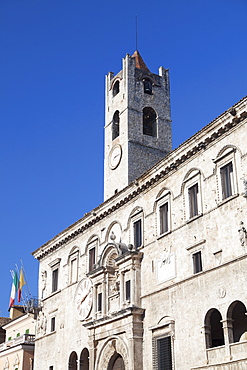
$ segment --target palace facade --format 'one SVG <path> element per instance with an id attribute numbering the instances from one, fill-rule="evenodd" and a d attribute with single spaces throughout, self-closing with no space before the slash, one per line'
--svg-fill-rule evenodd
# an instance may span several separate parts
<path id="1" fill-rule="evenodd" d="M 137 50 L 132 56 L 127 54 L 123 61 L 123 69 L 115 75 L 110 72 L 106 79 L 106 97 L 104 202 L 32 253 L 40 261 L 39 292 L 42 309 L 39 314 L 35 344 L 34 370 L 217 370 L 238 370 L 247 368 L 247 191 L 247 97 L 241 100 L 173 151 L 171 130 L 169 72 L 161 66 L 158 74 L 151 73 Z"/>

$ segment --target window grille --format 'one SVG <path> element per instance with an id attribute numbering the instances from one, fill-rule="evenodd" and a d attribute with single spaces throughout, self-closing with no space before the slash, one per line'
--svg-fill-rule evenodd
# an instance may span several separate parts
<path id="1" fill-rule="evenodd" d="M 158 370 L 172 370 L 172 357 L 171 342 L 171 338 L 172 337 L 169 336 L 158 339 L 157 340 L 157 348 L 158 366 Z"/>

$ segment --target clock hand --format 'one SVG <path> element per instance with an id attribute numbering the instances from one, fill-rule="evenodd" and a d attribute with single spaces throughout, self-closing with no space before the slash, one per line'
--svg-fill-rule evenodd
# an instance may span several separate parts
<path id="1" fill-rule="evenodd" d="M 88 291 L 83 297 L 81 300 L 81 303 L 83 303 L 83 302 L 86 298 L 88 295 L 90 291 Z"/>

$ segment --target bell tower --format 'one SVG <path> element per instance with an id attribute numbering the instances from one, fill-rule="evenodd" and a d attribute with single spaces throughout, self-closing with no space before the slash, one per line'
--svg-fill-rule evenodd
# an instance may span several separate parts
<path id="1" fill-rule="evenodd" d="M 169 72 L 161 66 L 158 75 L 150 72 L 138 51 L 131 56 L 127 54 L 122 63 L 122 69 L 119 73 L 115 75 L 110 71 L 106 77 L 106 93 L 105 122 L 105 147 L 104 170 L 104 200 L 109 198 L 121 190 L 151 167 L 171 151 L 172 147 L 170 106 Z"/>

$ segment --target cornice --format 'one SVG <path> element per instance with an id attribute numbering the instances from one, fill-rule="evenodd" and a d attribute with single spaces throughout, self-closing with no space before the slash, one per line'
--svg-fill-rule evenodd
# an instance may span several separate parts
<path id="1" fill-rule="evenodd" d="M 160 180 L 166 178 L 183 164 L 200 152 L 206 149 L 212 143 L 244 121 L 247 117 L 247 111 L 241 109 L 242 111 L 239 115 L 232 116 L 229 111 L 224 112 L 218 117 L 174 150 L 167 155 L 150 169 L 129 185 L 117 194 L 110 198 L 86 215 L 81 219 L 56 236 L 51 240 L 31 254 L 40 261 L 45 257 L 79 236 L 88 229 L 107 217 L 114 212 L 127 204 Z M 195 137 L 201 135 L 205 130 L 206 132 L 200 142 L 191 147 L 172 162 L 173 159 L 178 152 L 181 152 L 183 147 L 187 145 L 187 148 Z M 239 107 L 247 98 L 247 96 L 238 102 L 234 107 Z M 72 228 L 76 228 L 76 225 L 81 223 L 85 222 L 83 226 L 78 226 L 76 230 L 69 232 Z M 111 203 L 116 198 L 116 203 L 108 208 L 107 207 L 107 204 Z M 98 213 L 104 206 L 106 209 L 98 214 Z M 85 220 L 92 215 L 93 218 L 88 221 Z M 164 168 L 165 162 L 170 162 Z M 127 192 L 129 188 L 130 192 L 124 196 Z M 144 183 L 139 186 L 140 181 Z M 57 240 L 60 236 L 61 240 Z M 218 127 L 211 127 L 215 125 Z M 135 186 L 134 190 L 131 189 Z M 246 109 L 246 103 L 244 107 Z M 69 233 L 65 236 L 63 235 Z"/>

